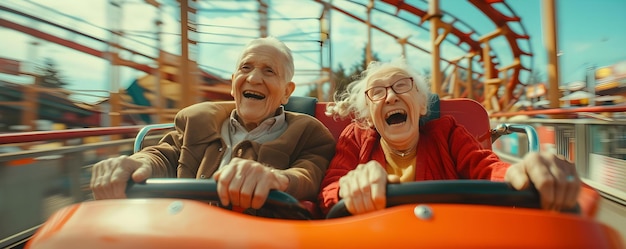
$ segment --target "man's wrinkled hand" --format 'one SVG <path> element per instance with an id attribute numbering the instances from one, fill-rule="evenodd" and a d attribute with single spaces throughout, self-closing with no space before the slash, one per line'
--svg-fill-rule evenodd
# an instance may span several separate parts
<path id="1" fill-rule="evenodd" d="M 271 189 L 274 189 L 283 191 L 287 188 L 289 181 L 288 177 L 279 170 L 275 169 L 252 160 L 237 158 L 233 158 L 230 162 L 215 173 L 213 177 L 217 183 L 217 191 L 222 205 L 227 206 L 231 204 L 245 209 L 248 208 L 258 209 L 262 207 L 266 200 Z"/>
<path id="2" fill-rule="evenodd" d="M 90 185 L 94 195 L 94 199 L 98 200 L 103 199 L 109 199 L 126 198 L 125 191 L 128 180 L 132 177 L 133 181 L 138 182 L 144 181 L 150 177 L 152 173 L 152 169 L 146 162 L 139 160 L 130 158 L 126 156 L 119 156 L 121 157 L 112 158 L 101 161 L 95 164 L 92 169 L 92 173 Z"/>

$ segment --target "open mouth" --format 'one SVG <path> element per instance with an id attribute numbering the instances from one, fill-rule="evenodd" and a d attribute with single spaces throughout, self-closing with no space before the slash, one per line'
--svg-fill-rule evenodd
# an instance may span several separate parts
<path id="1" fill-rule="evenodd" d="M 401 123 L 405 122 L 407 118 L 407 115 L 405 111 L 403 110 L 395 110 L 386 114 L 386 119 L 385 119 L 388 125 L 400 124 Z"/>
<path id="2" fill-rule="evenodd" d="M 244 90 L 243 95 L 245 98 L 261 100 L 265 98 L 265 95 L 261 93 L 252 91 L 245 91 Z"/>

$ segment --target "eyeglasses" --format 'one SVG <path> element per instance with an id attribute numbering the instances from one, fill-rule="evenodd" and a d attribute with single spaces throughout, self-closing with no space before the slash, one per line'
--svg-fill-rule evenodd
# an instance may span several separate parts
<path id="1" fill-rule="evenodd" d="M 378 101 L 387 98 L 387 88 L 391 88 L 395 94 L 400 94 L 408 92 L 413 88 L 413 77 L 406 77 L 408 78 L 403 78 L 393 83 L 392 85 L 384 87 L 382 86 L 376 86 L 369 89 L 365 91 L 366 96 L 372 101 Z"/>

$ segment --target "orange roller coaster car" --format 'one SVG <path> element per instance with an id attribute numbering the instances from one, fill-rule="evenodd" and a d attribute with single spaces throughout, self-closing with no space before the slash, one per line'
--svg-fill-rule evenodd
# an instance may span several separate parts
<path id="1" fill-rule="evenodd" d="M 387 209 L 358 216 L 350 216 L 341 202 L 334 206 L 325 219 L 314 219 L 312 212 L 294 198 L 283 192 L 271 191 L 262 210 L 278 218 L 256 217 L 209 204 L 219 203 L 215 182 L 211 180 L 179 179 L 148 179 L 144 184 L 129 184 L 126 195 L 132 199 L 92 201 L 71 205 L 56 212 L 27 243 L 26 247 L 38 249 L 57 248 L 296 248 L 403 248 L 411 247 L 434 248 L 625 248 L 621 236 L 612 228 L 594 220 L 598 202 L 598 192 L 585 186 L 579 195 L 579 208 L 559 213 L 540 209 L 539 194 L 534 190 L 515 191 L 507 183 L 471 180 L 426 181 L 387 185 Z M 468 131 L 490 142 L 488 117 L 484 108 L 476 101 L 463 99 L 434 101 L 435 105 L 430 108 L 435 115 L 452 114 L 462 123 L 469 125 Z M 325 103 L 312 103 L 312 114 L 322 121 L 335 135 L 346 125 L 347 121 L 338 121 L 323 116 Z"/>
<path id="2" fill-rule="evenodd" d="M 388 209 L 359 216 L 345 216 L 340 203 L 324 220 L 294 220 L 305 219 L 308 212 L 297 200 L 282 192 L 271 192 L 264 209 L 280 212 L 284 218 L 280 219 L 257 217 L 231 211 L 204 203 L 218 200 L 215 181 L 188 179 L 151 179 L 145 184 L 138 184 L 128 189 L 129 196 L 165 197 L 161 198 L 91 201 L 67 207 L 54 214 L 28 243 L 27 248 L 286 248 L 399 248 L 419 246 L 425 248 L 623 248 L 620 235 L 610 227 L 575 213 L 557 213 L 538 209 L 538 195 L 533 191 L 515 191 L 505 183 L 469 180 L 461 181 L 428 181 L 388 186 Z"/>

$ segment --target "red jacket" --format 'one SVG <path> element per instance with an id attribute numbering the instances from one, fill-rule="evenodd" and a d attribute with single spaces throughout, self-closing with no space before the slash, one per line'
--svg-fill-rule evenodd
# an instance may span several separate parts
<path id="1" fill-rule="evenodd" d="M 478 179 L 502 180 L 509 164 L 501 161 L 491 150 L 483 149 L 480 144 L 464 127 L 459 125 L 452 116 L 444 116 L 438 119 L 430 121 L 420 128 L 420 138 L 418 142 L 416 159 L 415 180 Z M 362 129 L 353 122 L 345 128 L 340 136 L 336 146 L 336 152 L 332 160 L 321 185 L 321 192 L 319 196 L 321 209 L 326 214 L 339 200 L 339 179 L 360 164 L 373 160 L 377 161 L 382 165 L 387 165 L 383 151 L 380 145 L 380 135 L 373 129 Z"/>

